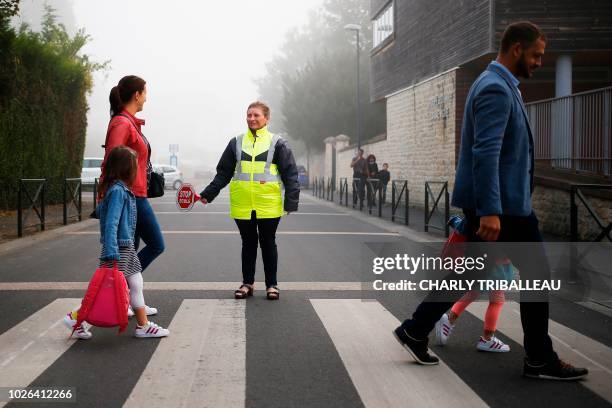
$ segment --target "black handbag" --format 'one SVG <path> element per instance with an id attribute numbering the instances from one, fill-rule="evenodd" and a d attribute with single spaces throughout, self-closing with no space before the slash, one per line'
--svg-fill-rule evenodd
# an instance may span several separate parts
<path id="1" fill-rule="evenodd" d="M 160 197 L 164 195 L 165 183 L 165 179 L 163 174 L 155 172 L 156 171 L 151 171 L 148 178 L 147 194 L 148 198 L 155 198 Z"/>

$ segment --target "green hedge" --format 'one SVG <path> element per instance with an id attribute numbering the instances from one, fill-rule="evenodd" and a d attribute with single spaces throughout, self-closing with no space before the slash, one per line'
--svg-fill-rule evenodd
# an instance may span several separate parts
<path id="1" fill-rule="evenodd" d="M 49 203 L 60 202 L 64 177 L 80 177 L 87 125 L 87 96 L 92 86 L 92 72 L 105 66 L 89 62 L 88 57 L 76 54 L 89 39 L 81 29 L 73 38 L 69 36 L 63 26 L 57 23 L 52 9 L 47 7 L 41 34 L 34 32 L 26 27 L 16 30 L 10 27 L 7 18 L 0 18 L 0 189 L 4 190 L 0 195 L 0 209 L 11 209 L 16 207 L 17 186 L 19 178 L 45 178 L 49 179 L 47 199 Z"/>

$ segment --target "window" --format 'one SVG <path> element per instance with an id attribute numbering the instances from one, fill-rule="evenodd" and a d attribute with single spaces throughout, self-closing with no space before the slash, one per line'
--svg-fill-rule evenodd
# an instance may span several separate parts
<path id="1" fill-rule="evenodd" d="M 103 159 L 84 159 L 83 164 L 83 168 L 100 168 L 102 164 Z"/>
<path id="2" fill-rule="evenodd" d="M 379 45 L 392 34 L 394 30 L 393 1 L 391 1 L 387 7 L 383 9 L 373 21 L 373 46 L 376 47 Z"/>

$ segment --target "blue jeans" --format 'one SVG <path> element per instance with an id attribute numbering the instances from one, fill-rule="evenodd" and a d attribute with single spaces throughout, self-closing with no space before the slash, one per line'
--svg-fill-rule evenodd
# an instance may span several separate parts
<path id="1" fill-rule="evenodd" d="M 155 259 L 165 250 L 164 242 L 160 227 L 153 210 L 147 198 L 141 197 L 136 197 L 137 218 L 134 242 L 136 250 L 138 250 L 141 238 L 146 246 L 139 251 L 138 255 L 142 268 L 143 272 L 151 263 Z"/>

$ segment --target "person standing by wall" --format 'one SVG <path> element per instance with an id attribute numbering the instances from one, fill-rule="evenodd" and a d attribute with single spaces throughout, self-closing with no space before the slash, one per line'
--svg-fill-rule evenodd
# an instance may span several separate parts
<path id="1" fill-rule="evenodd" d="M 367 156 L 367 168 L 368 178 L 377 180 L 379 171 L 375 155 L 371 154 Z M 379 184 L 378 181 L 371 180 L 367 182 L 368 200 L 372 206 L 376 206 L 376 196 L 378 189 Z"/>
<path id="2" fill-rule="evenodd" d="M 390 173 L 388 170 L 389 166 L 388 163 L 383 163 L 383 168 L 379 171 L 378 175 L 379 183 L 381 190 L 382 200 L 382 204 L 386 204 L 386 196 L 387 186 L 390 180 Z"/>
<path id="3" fill-rule="evenodd" d="M 364 157 L 364 150 L 359 147 L 357 155 L 352 160 L 350 165 L 353 170 L 353 184 L 354 190 L 357 194 L 353 194 L 353 205 L 356 204 L 358 199 L 362 203 L 364 199 L 366 179 L 367 179 L 367 162 Z"/>

